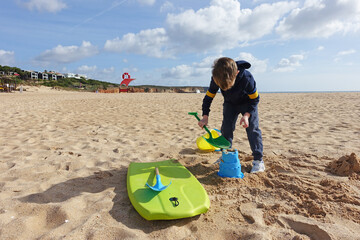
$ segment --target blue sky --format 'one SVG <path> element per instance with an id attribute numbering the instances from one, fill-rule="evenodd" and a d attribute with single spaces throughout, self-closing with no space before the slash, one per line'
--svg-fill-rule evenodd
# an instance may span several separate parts
<path id="1" fill-rule="evenodd" d="M 0 5 L 0 65 L 16 66 L 26 70 L 53 70 L 63 73 L 69 72 L 83 74 L 91 78 L 120 84 L 123 72 L 129 72 L 134 79 L 133 86 L 146 84 L 172 86 L 209 86 L 212 62 L 218 57 L 225 56 L 249 61 L 252 65 L 250 70 L 253 74 L 260 92 L 285 91 L 360 91 L 360 0 L 304 0 L 282 1 L 250 0 L 215 0 L 211 1 L 197 0 L 174 1 L 170 0 L 107 0 L 103 1 L 87 0 L 6 0 Z"/>

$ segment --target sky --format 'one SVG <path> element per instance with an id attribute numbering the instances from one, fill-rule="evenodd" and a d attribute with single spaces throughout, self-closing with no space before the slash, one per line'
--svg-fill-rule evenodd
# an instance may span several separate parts
<path id="1" fill-rule="evenodd" d="M 298 0 L 286 1 L 254 0 L 110 0 L 3 0 L 0 9 L 0 65 L 15 66 L 25 70 L 50 71 L 84 74 L 90 78 L 120 84 L 124 72 L 128 72 L 135 80 L 129 85 L 194 86 L 208 86 L 211 78 L 211 68 L 215 59 L 223 56 L 250 62 L 252 66 L 249 70 L 254 76 L 259 92 L 306 91 L 360 91 L 360 0 Z"/>

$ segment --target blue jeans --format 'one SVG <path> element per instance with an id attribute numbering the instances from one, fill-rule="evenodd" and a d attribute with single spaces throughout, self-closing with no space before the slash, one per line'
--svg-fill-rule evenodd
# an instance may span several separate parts
<path id="1" fill-rule="evenodd" d="M 225 102 L 223 105 L 223 120 L 221 130 L 222 135 L 232 144 L 233 138 L 233 133 L 236 127 L 236 123 L 239 115 L 240 114 L 244 115 L 247 110 L 247 104 L 239 105 L 235 105 Z M 246 130 L 248 139 L 252 152 L 254 160 L 262 160 L 263 155 L 263 151 L 262 136 L 261 131 L 259 128 L 259 121 L 258 110 L 256 107 L 256 111 L 252 113 L 249 119 L 249 126 Z"/>

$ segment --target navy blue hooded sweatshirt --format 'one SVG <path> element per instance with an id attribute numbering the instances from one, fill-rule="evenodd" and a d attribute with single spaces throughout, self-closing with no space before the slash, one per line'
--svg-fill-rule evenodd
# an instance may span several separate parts
<path id="1" fill-rule="evenodd" d="M 260 98 L 256 88 L 256 83 L 251 73 L 245 69 L 251 68 L 251 64 L 245 61 L 237 61 L 236 63 L 239 71 L 234 84 L 231 88 L 225 91 L 221 90 L 225 102 L 235 105 L 247 104 L 247 112 L 251 114 L 255 111 Z M 211 104 L 219 88 L 214 81 L 212 77 L 211 79 L 210 86 L 203 100 L 202 109 L 204 115 L 209 115 L 210 109 Z"/>

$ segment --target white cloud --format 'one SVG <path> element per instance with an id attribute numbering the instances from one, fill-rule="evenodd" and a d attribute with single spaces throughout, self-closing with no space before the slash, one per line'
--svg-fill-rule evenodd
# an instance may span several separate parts
<path id="1" fill-rule="evenodd" d="M 169 14 L 166 22 L 167 26 L 168 34 L 172 42 L 176 42 L 180 45 L 179 49 L 191 51 L 204 51 L 214 49 L 218 51 L 235 47 L 241 42 L 257 39 L 271 33 L 277 23 L 281 17 L 292 9 L 297 6 L 297 2 L 279 2 L 271 4 L 261 4 L 253 9 L 241 9 L 239 0 L 213 0 L 209 7 L 200 9 L 197 12 L 191 9 L 178 14 Z"/>
<path id="2" fill-rule="evenodd" d="M 160 12 L 166 12 L 173 11 L 175 8 L 174 4 L 168 1 L 165 1 L 161 7 L 160 8 Z"/>
<path id="3" fill-rule="evenodd" d="M 344 51 L 340 51 L 337 55 L 339 56 L 350 55 L 356 53 L 356 50 L 352 49 Z"/>
<path id="4" fill-rule="evenodd" d="M 155 4 L 154 3 L 157 1 L 155 0 L 136 0 L 142 5 L 147 5 L 151 6 Z"/>
<path id="5" fill-rule="evenodd" d="M 325 49 L 324 46 L 320 46 L 316 49 L 319 51 L 323 51 Z"/>
<path id="6" fill-rule="evenodd" d="M 220 55 L 216 56 L 209 56 L 203 59 L 201 60 L 203 61 L 196 63 L 198 62 L 194 63 L 193 62 L 193 66 L 199 68 L 211 69 L 213 65 L 215 60 L 223 56 Z"/>
<path id="7" fill-rule="evenodd" d="M 25 2 L 23 3 L 25 7 L 32 11 L 32 10 L 36 10 L 42 12 L 50 12 L 54 13 L 60 11 L 68 6 L 61 0 L 31 0 L 27 2 Z"/>
<path id="8" fill-rule="evenodd" d="M 357 32 L 360 27 L 360 1 L 356 0 L 306 0 L 302 8 L 293 9 L 291 13 L 287 17 L 282 20 L 276 30 L 283 38 L 305 38 L 328 37 L 338 33 Z"/>
<path id="9" fill-rule="evenodd" d="M 189 65 L 182 64 L 169 69 L 164 70 L 161 77 L 177 83 L 178 84 L 187 84 L 194 85 L 191 81 L 195 78 L 202 79 L 201 82 L 208 84 L 210 80 L 211 73 L 213 64 L 215 60 L 222 57 L 220 54 L 216 56 L 209 56 L 203 59 L 199 62 L 195 62 Z M 248 61 L 252 64 L 251 68 L 252 72 L 265 72 L 267 68 L 267 60 L 260 60 L 256 58 L 251 54 L 242 52 L 235 60 L 244 60 Z"/>
<path id="10" fill-rule="evenodd" d="M 220 54 L 215 56 L 209 56 L 204 58 L 199 62 L 194 62 L 188 65 L 185 64 L 176 66 L 172 68 L 164 70 L 160 78 L 167 80 L 168 85 L 197 85 L 204 86 L 209 84 L 210 80 L 212 67 L 215 59 L 222 57 Z"/>
<path id="11" fill-rule="evenodd" d="M 255 57 L 250 53 L 241 52 L 239 56 L 239 60 L 240 59 L 247 61 L 251 64 L 251 72 L 256 73 L 261 73 L 266 72 L 267 68 L 267 64 L 268 60 L 260 60 Z"/>
<path id="12" fill-rule="evenodd" d="M 253 9 L 241 9 L 239 0 L 212 0 L 209 6 L 195 11 L 191 9 L 184 11 L 179 14 L 167 14 L 166 28 L 160 28 L 144 30 L 137 33 L 128 33 L 121 38 L 117 38 L 106 41 L 105 49 L 109 51 L 142 54 L 159 58 L 170 57 L 177 53 L 215 51 L 220 52 L 226 49 L 230 49 L 237 46 L 241 43 L 251 40 L 257 39 L 271 33 L 279 20 L 287 13 L 297 6 L 297 3 L 292 1 L 288 2 L 284 1 L 270 4 L 261 4 Z"/>
<path id="13" fill-rule="evenodd" d="M 126 72 L 132 75 L 133 74 L 132 73 L 140 71 L 139 70 L 139 69 L 135 67 L 131 67 L 133 68 L 124 68 L 121 70 L 125 73 Z M 132 77 L 134 76 L 130 76 Z"/>
<path id="14" fill-rule="evenodd" d="M 8 51 L 0 49 L 0 65 L 5 65 L 10 66 L 14 64 L 15 64 L 15 55 L 14 51 Z"/>
<path id="15" fill-rule="evenodd" d="M 194 70 L 194 68 L 188 65 L 179 65 L 177 66 L 172 68 L 165 71 L 162 75 L 162 77 L 167 78 L 183 79 L 188 78 L 192 75 L 192 73 Z"/>
<path id="16" fill-rule="evenodd" d="M 108 68 L 100 69 L 95 65 L 94 66 L 82 65 L 75 70 L 76 73 L 82 74 L 86 74 L 89 78 L 94 79 L 103 80 L 107 80 L 111 82 L 114 82 L 114 79 L 117 77 L 113 74 L 115 73 L 115 69 L 113 66 Z"/>
<path id="17" fill-rule="evenodd" d="M 76 71 L 76 72 L 83 73 L 88 73 L 95 72 L 97 70 L 97 66 L 95 65 L 93 66 L 83 65 L 79 67 L 78 67 Z"/>
<path id="18" fill-rule="evenodd" d="M 295 70 L 297 66 L 298 67 L 301 66 L 300 61 L 301 61 L 305 58 L 304 55 L 300 54 L 296 55 L 292 55 L 288 58 L 282 58 L 278 64 L 274 69 L 275 72 L 290 72 Z"/>
<path id="19" fill-rule="evenodd" d="M 164 70 L 164 71 L 161 76 L 163 78 L 172 81 L 176 84 L 179 85 L 184 84 L 188 84 L 193 85 L 193 82 L 192 82 L 194 78 L 203 78 L 206 82 L 210 80 L 209 76 L 211 75 L 211 70 L 214 60 L 220 57 L 220 56 L 210 56 L 205 58 L 200 62 L 195 62 L 190 65 L 186 65 L 184 64 L 168 69 Z"/>
<path id="20" fill-rule="evenodd" d="M 36 56 L 35 61 L 45 64 L 55 63 L 53 64 L 62 63 L 68 63 L 77 61 L 84 58 L 90 57 L 98 53 L 98 51 L 97 47 L 92 45 L 90 42 L 84 41 L 83 41 L 81 46 L 74 46 L 76 45 L 69 46 L 65 46 L 59 45 L 54 48 L 50 50 L 46 50 L 46 51 L 40 54 L 41 55 L 37 57 Z"/>
<path id="21" fill-rule="evenodd" d="M 101 71 L 101 73 L 106 74 L 113 74 L 115 72 L 115 68 L 112 66 L 113 67 L 105 68 Z"/>
<path id="22" fill-rule="evenodd" d="M 155 29 L 150 29 L 141 31 L 137 34 L 129 33 L 123 36 L 122 39 L 116 38 L 112 40 L 107 40 L 104 47 L 105 50 L 120 53 L 125 52 L 146 55 L 159 58 L 165 57 L 169 57 L 171 56 L 170 52 L 167 52 L 166 47 L 168 43 L 168 37 L 164 28 L 157 28 Z"/>
<path id="23" fill-rule="evenodd" d="M 341 62 L 344 58 L 344 56 L 351 55 L 351 54 L 355 54 L 356 52 L 356 50 L 352 49 L 349 50 L 341 51 L 337 53 L 336 57 L 334 58 L 334 62 Z M 354 63 L 347 63 L 347 65 L 351 65 Z"/>

